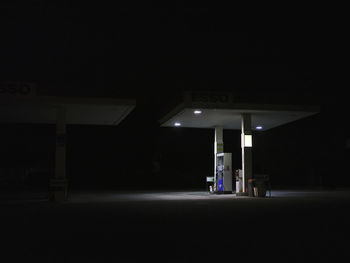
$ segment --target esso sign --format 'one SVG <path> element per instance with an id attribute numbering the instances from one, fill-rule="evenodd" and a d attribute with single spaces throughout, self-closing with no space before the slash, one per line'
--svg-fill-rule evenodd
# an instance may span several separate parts
<path id="1" fill-rule="evenodd" d="M 230 103 L 230 96 L 229 94 L 221 93 L 206 93 L 194 92 L 196 93 L 192 93 L 192 101 L 195 102 L 201 102 L 218 103 Z"/>
<path id="2" fill-rule="evenodd" d="M 0 95 L 23 95 L 21 96 L 35 95 L 36 93 L 36 88 L 34 84 L 33 83 L 19 82 L 0 82 Z"/>

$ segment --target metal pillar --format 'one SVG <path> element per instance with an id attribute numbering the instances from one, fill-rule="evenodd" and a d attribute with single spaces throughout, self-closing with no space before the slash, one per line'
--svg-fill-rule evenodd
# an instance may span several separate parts
<path id="1" fill-rule="evenodd" d="M 247 193 L 248 183 L 248 179 L 252 179 L 253 177 L 252 164 L 252 146 L 247 146 L 245 141 L 246 137 L 246 135 L 251 135 L 252 137 L 251 120 L 251 114 L 245 113 L 241 115 L 241 137 L 242 159 L 242 165 L 243 187 L 243 191 Z"/>
<path id="2" fill-rule="evenodd" d="M 214 187 L 216 190 L 216 157 L 217 153 L 222 153 L 224 152 L 223 143 L 223 127 L 215 127 L 214 148 Z"/>
<path id="3" fill-rule="evenodd" d="M 61 202 L 67 200 L 67 190 L 66 167 L 66 111 L 64 107 L 60 107 L 57 109 L 56 122 L 56 144 L 55 167 L 55 174 L 53 179 L 51 180 L 50 185 L 53 193 L 53 197 L 54 201 Z"/>

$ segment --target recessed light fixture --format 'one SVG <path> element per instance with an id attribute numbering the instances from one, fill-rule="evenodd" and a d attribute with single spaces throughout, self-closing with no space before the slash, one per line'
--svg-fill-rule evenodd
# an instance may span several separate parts
<path id="1" fill-rule="evenodd" d="M 256 126 L 256 130 L 262 130 L 264 128 L 261 126 Z"/>
<path id="2" fill-rule="evenodd" d="M 202 113 L 202 111 L 200 110 L 194 110 L 194 114 L 198 115 Z"/>
<path id="3" fill-rule="evenodd" d="M 175 121 L 174 126 L 178 127 L 182 125 L 181 124 L 180 122 L 176 122 Z"/>

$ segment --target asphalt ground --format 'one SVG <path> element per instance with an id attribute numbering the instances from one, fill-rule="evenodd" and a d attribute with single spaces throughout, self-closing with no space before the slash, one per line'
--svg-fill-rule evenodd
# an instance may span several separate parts
<path id="1" fill-rule="evenodd" d="M 315 261 L 334 262 L 349 257 L 350 249 L 349 235 L 350 211 L 350 190 L 319 191 L 311 190 L 272 190 L 272 196 L 267 198 L 239 197 L 232 195 L 215 195 L 198 191 L 140 191 L 136 192 L 86 191 L 71 193 L 67 202 L 60 204 L 50 202 L 44 199 L 28 199 L 6 200 L 1 202 L 1 233 L 0 262 L 21 262 L 25 261 L 46 262 L 189 262 L 245 261 L 254 262 L 260 260 L 286 262 Z"/>

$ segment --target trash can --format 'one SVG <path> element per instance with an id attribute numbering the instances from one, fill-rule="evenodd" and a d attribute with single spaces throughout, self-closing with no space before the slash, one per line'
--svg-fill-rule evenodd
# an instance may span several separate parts
<path id="1" fill-rule="evenodd" d="M 255 188 L 254 186 L 255 190 L 255 196 L 258 197 L 266 197 L 266 189 L 267 191 L 266 182 L 263 180 L 255 180 Z"/>
<path id="2" fill-rule="evenodd" d="M 248 196 L 253 197 L 254 197 L 254 185 L 255 179 L 248 179 Z"/>

